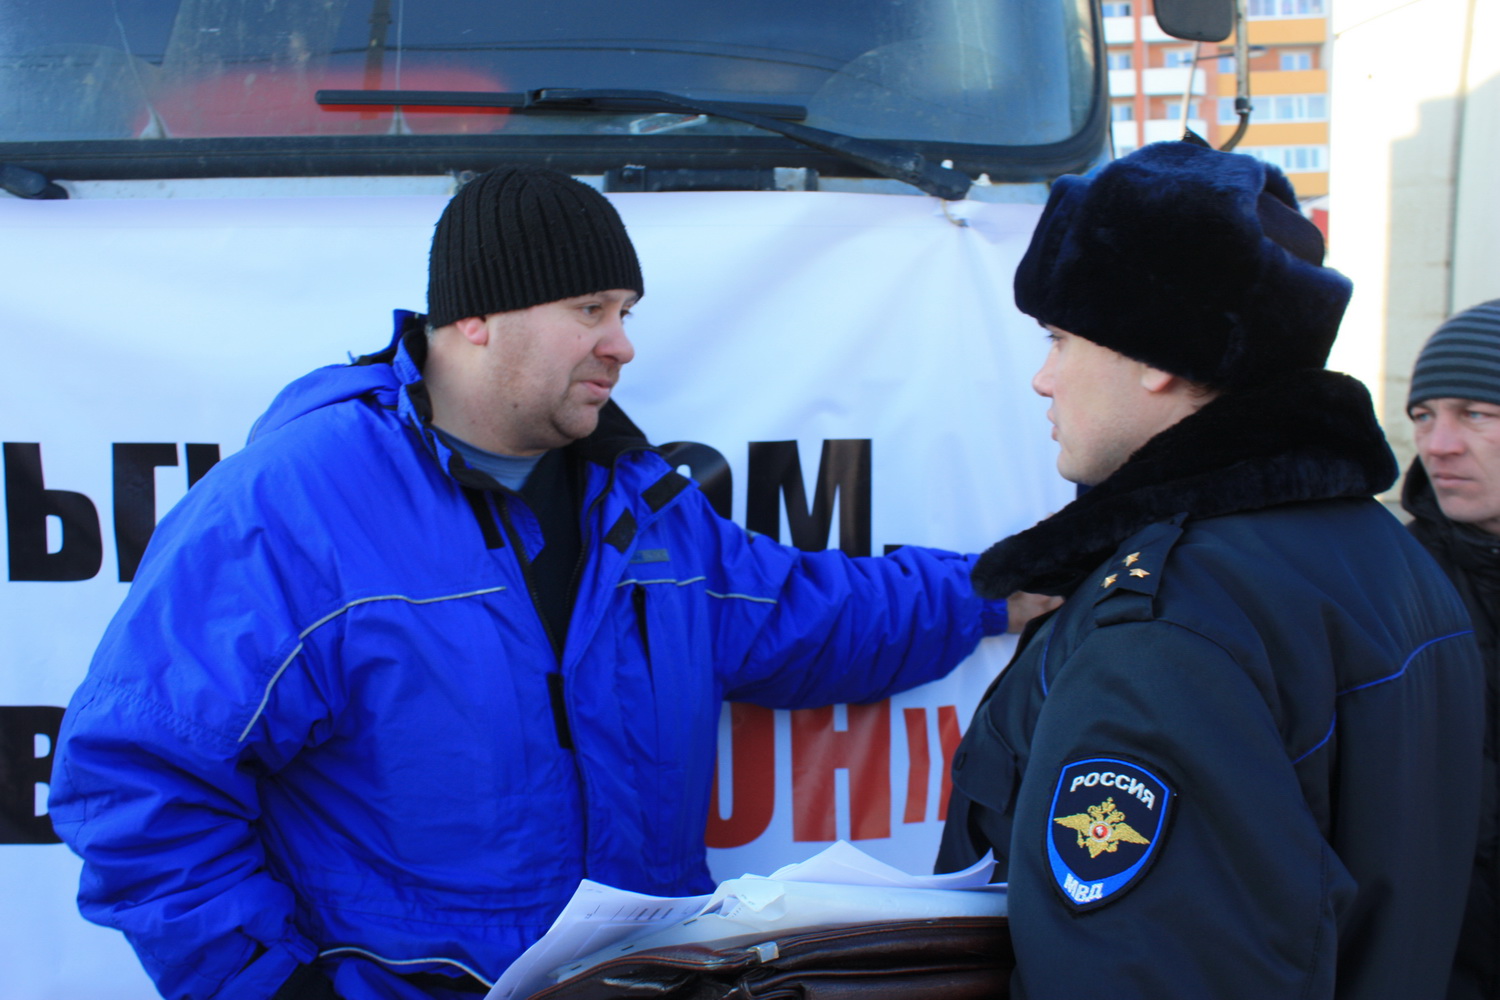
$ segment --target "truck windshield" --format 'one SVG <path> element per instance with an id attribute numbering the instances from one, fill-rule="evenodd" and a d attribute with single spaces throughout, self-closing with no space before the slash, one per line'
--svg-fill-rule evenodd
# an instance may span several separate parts
<path id="1" fill-rule="evenodd" d="M 316 94 L 328 90 L 523 92 L 554 88 L 654 90 L 704 101 L 772 103 L 805 110 L 804 124 L 846 135 L 906 143 L 983 167 L 989 159 L 1069 144 L 1099 118 L 1095 30 L 1088 0 L 548 0 L 509 4 L 478 0 L 0 0 L 0 160 L 26 160 L 40 142 L 54 158 L 79 142 L 96 151 L 114 144 L 270 137 L 307 139 L 304 148 L 378 138 L 357 148 L 396 151 L 405 142 L 435 137 L 489 137 L 491 148 L 579 142 L 650 152 L 652 141 L 693 137 L 708 151 L 728 137 L 771 136 L 749 124 L 679 111 L 533 109 L 319 104 Z"/>

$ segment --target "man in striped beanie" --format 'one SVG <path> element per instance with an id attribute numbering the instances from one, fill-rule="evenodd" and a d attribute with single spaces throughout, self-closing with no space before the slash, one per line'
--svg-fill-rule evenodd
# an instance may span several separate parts
<path id="1" fill-rule="evenodd" d="M 1032 388 L 1046 399 L 1062 476 L 1091 488 L 1054 515 L 995 544 L 981 556 L 973 579 L 980 594 L 1025 591 L 1067 596 L 1060 609 L 1024 633 L 1014 659 L 982 699 L 954 754 L 939 871 L 959 871 L 992 852 L 995 881 L 1005 881 L 1015 968 L 1009 995 L 1037 1000 L 1071 1000 L 1094 979 L 1115 995 L 1158 1000 L 1403 999 L 1444 997 L 1468 894 L 1479 809 L 1483 671 L 1462 601 L 1418 542 L 1375 499 L 1399 474 L 1363 385 L 1324 367 L 1353 284 L 1323 264 L 1323 242 L 1282 172 L 1260 160 L 1184 141 L 1154 143 L 1086 174 L 1057 179 L 1014 278 L 1016 305 L 1046 327 L 1052 344 Z"/>
<path id="2" fill-rule="evenodd" d="M 1408 404 L 1418 456 L 1407 473 L 1401 502 L 1414 519 L 1409 529 L 1445 569 L 1469 608 L 1487 669 L 1484 803 L 1475 872 L 1449 998 L 1500 998 L 1500 776 L 1497 766 L 1497 686 L 1500 673 L 1500 466 L 1500 299 L 1493 299 L 1456 314 L 1440 325 L 1421 350 L 1413 371 Z"/>

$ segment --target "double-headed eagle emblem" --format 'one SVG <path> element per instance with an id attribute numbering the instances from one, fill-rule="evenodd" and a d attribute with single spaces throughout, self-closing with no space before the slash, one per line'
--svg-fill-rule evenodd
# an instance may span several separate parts
<path id="1" fill-rule="evenodd" d="M 1115 807 L 1114 799 L 1110 796 L 1102 804 L 1088 807 L 1086 812 L 1063 817 L 1054 817 L 1054 822 L 1076 831 L 1078 847 L 1088 849 L 1091 859 L 1096 858 L 1102 853 L 1117 851 L 1120 842 L 1148 845 L 1150 841 L 1124 822 L 1125 814 Z"/>

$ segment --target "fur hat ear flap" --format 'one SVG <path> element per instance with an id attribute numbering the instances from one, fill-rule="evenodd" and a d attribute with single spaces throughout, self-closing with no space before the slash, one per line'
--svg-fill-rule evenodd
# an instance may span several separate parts
<path id="1" fill-rule="evenodd" d="M 1318 229 L 1298 211 L 1294 189 L 1278 169 L 1253 158 L 1181 141 L 1154 143 L 1086 175 L 1058 178 L 1014 279 L 1016 303 L 1023 312 L 1130 357 L 1221 390 L 1256 383 L 1283 371 L 1323 367 L 1353 287 L 1346 277 L 1322 265 L 1323 241 Z"/>

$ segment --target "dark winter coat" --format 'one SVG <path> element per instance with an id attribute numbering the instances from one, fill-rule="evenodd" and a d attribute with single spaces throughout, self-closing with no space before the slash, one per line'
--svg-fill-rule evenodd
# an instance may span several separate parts
<path id="1" fill-rule="evenodd" d="M 1406 475 L 1402 504 L 1415 518 L 1407 527 L 1447 572 L 1470 612 L 1486 669 L 1486 718 L 1481 839 L 1448 1000 L 1495 1000 L 1500 997 L 1500 800 L 1500 768 L 1497 764 L 1497 749 L 1500 745 L 1500 713 L 1497 709 L 1497 689 L 1500 685 L 1500 639 L 1497 635 L 1497 620 L 1500 616 L 1500 538 L 1449 520 L 1441 510 L 1421 462 L 1414 462 Z"/>
<path id="2" fill-rule="evenodd" d="M 1017 998 L 1290 998 L 1409 999 L 1442 995 L 1457 939 L 1478 817 L 1481 669 L 1463 606 L 1430 558 L 1371 496 L 1394 481 L 1396 470 L 1362 385 L 1343 375 L 1306 371 L 1218 398 L 1149 442 L 1112 476 L 1053 517 L 991 548 L 975 570 L 980 591 L 1034 590 L 1072 596 L 1028 636 L 1013 662 L 982 702 L 954 760 L 954 792 L 938 868 L 954 869 L 993 849 L 1000 879 L 1009 881 Z"/>

